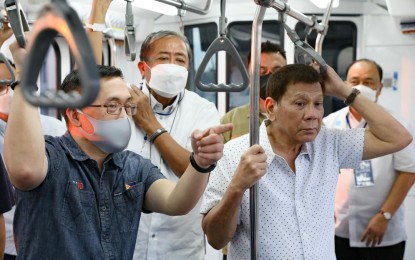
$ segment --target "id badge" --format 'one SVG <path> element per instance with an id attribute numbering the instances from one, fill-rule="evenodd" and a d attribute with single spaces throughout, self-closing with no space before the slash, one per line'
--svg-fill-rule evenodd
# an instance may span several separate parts
<path id="1" fill-rule="evenodd" d="M 365 160 L 367 161 L 361 161 L 359 167 L 360 168 L 354 169 L 354 173 L 355 183 L 356 187 L 364 187 L 371 186 L 375 185 L 372 168 L 371 161 L 369 160 Z"/>

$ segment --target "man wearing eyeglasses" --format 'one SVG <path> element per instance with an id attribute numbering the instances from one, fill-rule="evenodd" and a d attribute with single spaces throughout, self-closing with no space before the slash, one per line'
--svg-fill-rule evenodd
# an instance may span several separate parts
<path id="1" fill-rule="evenodd" d="M 128 143 L 131 129 L 129 116 L 136 113 L 136 106 L 131 103 L 131 96 L 119 69 L 109 66 L 100 66 L 100 92 L 92 105 L 81 109 L 68 108 L 62 111 L 66 119 L 68 131 L 63 137 L 43 137 L 37 109 L 31 106 L 24 100 L 18 83 L 15 91 L 5 141 L 5 160 L 11 180 L 16 189 L 17 204 L 14 224 L 18 250 L 18 257 L 22 259 L 132 259 L 137 235 L 141 212 L 158 212 L 168 215 L 179 215 L 186 214 L 195 206 L 203 192 L 208 180 L 210 170 L 214 168 L 217 160 L 222 156 L 223 144 L 222 133 L 230 129 L 231 125 L 212 127 L 204 131 L 194 131 L 191 136 L 193 152 L 188 159 L 191 163 L 177 184 L 166 179 L 157 167 L 148 160 L 132 152 L 124 150 Z M 80 91 L 80 79 L 77 71 L 73 71 L 65 79 L 61 87 L 65 92 Z M 18 46 L 16 42 L 10 46 L 16 65 L 16 78 L 19 79 L 22 66 L 26 51 Z"/>

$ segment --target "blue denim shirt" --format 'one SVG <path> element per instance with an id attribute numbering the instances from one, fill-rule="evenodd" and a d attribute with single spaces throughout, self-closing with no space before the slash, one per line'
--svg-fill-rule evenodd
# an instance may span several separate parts
<path id="1" fill-rule="evenodd" d="M 104 162 L 102 173 L 100 173 L 96 162 L 88 157 L 79 147 L 68 132 L 62 137 L 54 137 L 46 136 L 46 154 L 48 158 L 48 173 L 42 184 L 30 191 L 17 191 L 17 204 L 14 222 L 14 229 L 18 244 L 18 259 L 132 259 L 141 214 L 145 195 L 152 183 L 164 177 L 157 167 L 149 161 L 134 153 L 126 151 L 109 155 Z"/>

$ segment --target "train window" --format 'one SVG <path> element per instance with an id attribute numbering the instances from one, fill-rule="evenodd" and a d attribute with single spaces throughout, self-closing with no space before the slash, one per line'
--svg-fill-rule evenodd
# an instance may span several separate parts
<path id="1" fill-rule="evenodd" d="M 59 46 L 55 40 L 51 45 L 45 58 L 39 76 L 39 84 L 41 91 L 47 90 L 48 89 L 56 93 L 56 87 L 61 85 L 61 54 Z M 41 114 L 51 116 L 60 119 L 60 114 L 56 108 L 51 108 L 41 107 L 40 110 Z"/>
<path id="2" fill-rule="evenodd" d="M 251 47 L 252 29 L 252 21 L 248 21 L 244 22 L 234 22 L 229 24 L 228 29 L 228 37 L 235 46 L 246 65 L 248 64 L 247 57 Z M 280 22 L 274 20 L 269 21 L 264 21 L 262 27 L 262 37 L 261 41 L 263 42 L 268 40 L 279 45 L 284 49 L 284 29 Z M 250 90 L 248 88 L 240 92 L 231 92 L 228 96 L 227 109 L 228 111 L 236 107 L 249 103 L 249 98 Z M 242 82 L 240 71 L 237 68 L 232 59 L 228 57 L 227 66 L 228 69 L 227 74 L 229 79 L 228 82 Z"/>
<path id="3" fill-rule="evenodd" d="M 326 62 L 335 69 L 338 74 L 344 79 L 346 78 L 346 69 L 349 64 L 356 59 L 357 29 L 355 23 L 348 21 L 330 21 L 328 31 L 323 42 L 323 57 Z M 324 102 L 325 116 L 342 108 L 345 106 L 342 100 L 332 97 L 325 97 Z M 296 24 L 295 30 L 303 41 L 305 37 L 304 32 L 305 28 L 305 24 L 300 22 Z M 307 42 L 314 48 L 317 34 L 314 30 L 307 38 Z"/>
<path id="4" fill-rule="evenodd" d="M 189 79 L 186 88 L 197 93 L 201 96 L 214 103 L 217 105 L 217 94 L 214 92 L 206 92 L 199 90 L 196 86 L 194 82 L 195 75 L 198 68 L 208 48 L 213 41 L 217 38 L 218 34 L 218 29 L 216 23 L 205 23 L 207 24 L 202 24 L 186 26 L 184 31 L 185 35 L 188 39 L 193 53 L 192 54 L 193 58 L 190 62 L 189 69 Z M 217 55 L 213 55 L 210 61 L 207 65 L 204 73 L 202 76 L 202 82 L 206 83 L 211 82 L 217 82 Z"/>

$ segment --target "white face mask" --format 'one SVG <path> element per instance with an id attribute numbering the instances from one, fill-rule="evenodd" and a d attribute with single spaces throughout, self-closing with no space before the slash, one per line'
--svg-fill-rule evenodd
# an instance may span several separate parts
<path id="1" fill-rule="evenodd" d="M 172 98 L 176 96 L 184 90 L 187 82 L 188 73 L 187 69 L 181 66 L 174 64 L 159 64 L 151 68 L 151 76 L 150 80 L 147 84 L 148 86 L 161 96 L 167 98 Z"/>
<path id="2" fill-rule="evenodd" d="M 354 86 L 352 87 L 358 89 L 361 93 L 363 95 L 372 101 L 375 102 L 377 101 L 377 91 L 372 89 L 371 88 L 361 84 L 359 85 Z"/>

